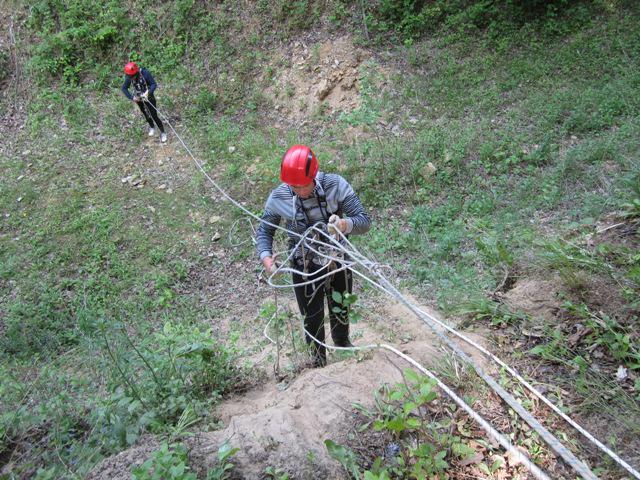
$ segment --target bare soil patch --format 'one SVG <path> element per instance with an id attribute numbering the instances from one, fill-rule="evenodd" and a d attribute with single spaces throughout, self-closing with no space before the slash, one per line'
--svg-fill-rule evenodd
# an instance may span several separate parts
<path id="1" fill-rule="evenodd" d="M 349 113 L 360 106 L 359 86 L 360 80 L 359 66 L 371 55 L 366 51 L 354 45 L 349 36 L 343 36 L 333 40 L 315 41 L 311 44 L 299 40 L 275 56 L 267 69 L 275 72 L 271 86 L 264 92 L 273 101 L 275 110 L 289 122 L 303 125 L 310 116 L 320 113 L 333 114 L 339 112 Z"/>

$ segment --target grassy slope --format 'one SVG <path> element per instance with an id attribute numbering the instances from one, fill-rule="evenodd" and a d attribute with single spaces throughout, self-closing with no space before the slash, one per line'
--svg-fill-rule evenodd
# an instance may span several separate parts
<path id="1" fill-rule="evenodd" d="M 623 325 L 632 322 L 638 290 L 638 258 L 622 246 L 583 252 L 584 263 L 571 261 L 579 256 L 553 240 L 557 235 L 579 244 L 599 220 L 633 197 L 633 182 L 638 182 L 640 17 L 637 8 L 621 9 L 584 18 L 582 24 L 552 35 L 538 26 L 523 27 L 493 40 L 481 33 L 424 39 L 405 47 L 385 43 L 374 47 L 380 53 L 362 73 L 363 108 L 353 114 L 334 119 L 317 116 L 298 135 L 265 127 L 262 115 L 269 107 L 256 76 L 260 62 L 268 56 L 269 26 L 280 26 L 286 36 L 306 26 L 305 14 L 286 15 L 258 4 L 255 14 L 270 15 L 256 35 L 242 34 L 246 13 L 221 6 L 214 15 L 202 16 L 191 6 L 156 6 L 145 14 L 150 37 L 165 29 L 166 37 L 158 48 L 142 47 L 143 59 L 163 81 L 164 108 L 179 115 L 199 154 L 236 195 L 242 195 L 257 212 L 276 176 L 253 175 L 254 186 L 239 186 L 248 166 L 259 156 L 274 173 L 285 144 L 299 140 L 312 143 L 321 155 L 336 151 L 364 201 L 374 209 L 376 225 L 364 246 L 382 260 L 393 259 L 406 282 L 449 311 L 470 310 L 500 324 L 517 318 L 487 302 L 483 293 L 499 285 L 505 270 L 523 275 L 559 270 L 569 279 L 597 276 L 603 263 L 613 264 L 615 281 L 605 272 L 606 287 L 621 298 L 622 307 L 607 313 Z M 189 217 L 190 209 L 213 210 L 204 182 L 197 178 L 174 195 L 160 196 L 150 190 L 122 188 L 120 179 L 127 163 L 141 154 L 142 135 L 119 94 L 95 95 L 114 91 L 120 79 L 111 75 L 112 65 L 99 65 L 93 74 L 97 82 L 42 90 L 31 100 L 28 129 L 15 137 L 2 158 L 0 209 L 3 215 L 0 270 L 2 325 L 2 435 L 6 453 L 18 446 L 17 475 L 25 475 L 42 466 L 58 477 L 69 468 L 81 474 L 102 456 L 133 442 L 143 429 L 165 432 L 188 403 L 198 413 L 205 410 L 207 388 L 193 389 L 166 419 L 157 416 L 185 385 L 178 383 L 167 392 L 154 392 L 155 379 L 128 340 L 132 335 L 144 352 L 162 352 L 151 359 L 160 366 L 171 360 L 171 341 L 161 335 L 164 323 L 187 327 L 178 337 L 181 346 L 192 346 L 207 337 L 192 330 L 204 331 L 221 312 L 201 310 L 193 290 L 185 287 L 190 266 L 207 267 L 203 255 L 214 228 Z M 134 374 L 140 388 L 153 392 L 138 405 L 126 380 Z M 354 143 L 344 132 L 346 125 L 359 125 L 368 135 Z M 567 287 L 569 299 L 577 305 L 590 295 L 587 279 L 580 294 Z M 394 72 L 382 89 L 377 67 L 381 65 Z M 339 1 L 317 12 L 344 15 Z M 185 376 L 202 371 L 198 358 L 184 369 Z M 402 136 L 395 136 L 378 121 L 399 126 Z M 551 270 L 536 252 L 551 253 Z M 351 28 L 358 35 L 362 27 L 355 14 Z M 629 365 L 639 360 L 631 354 L 620 360 Z M 242 155 L 231 154 L 227 146 L 234 144 Z M 149 215 L 149 204 L 163 215 Z M 637 351 L 636 335 L 628 349 Z M 197 29 L 187 27 L 198 17 Z"/>

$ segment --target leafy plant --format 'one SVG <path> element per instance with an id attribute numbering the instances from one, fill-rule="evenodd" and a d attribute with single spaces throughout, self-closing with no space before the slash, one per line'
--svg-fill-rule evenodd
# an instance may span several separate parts
<path id="1" fill-rule="evenodd" d="M 197 480 L 196 475 L 189 469 L 187 450 L 184 444 L 180 443 L 169 446 L 167 443 L 163 443 L 159 450 L 155 451 L 150 458 L 145 461 L 141 466 L 132 468 L 132 480 Z"/>
<path id="2" fill-rule="evenodd" d="M 459 314 L 464 315 L 475 321 L 489 321 L 490 325 L 497 327 L 517 324 L 528 318 L 523 312 L 512 312 L 505 304 L 483 297 L 475 299 L 472 299 L 462 304 L 457 311 Z M 464 324 L 470 323 L 467 320 Z"/>
<path id="3" fill-rule="evenodd" d="M 232 448 L 229 441 L 225 441 L 219 448 L 217 452 L 218 464 L 213 470 L 208 471 L 207 480 L 226 480 L 230 478 L 230 474 L 235 465 L 228 460 L 239 451 L 239 448 Z"/>
<path id="4" fill-rule="evenodd" d="M 419 375 L 410 369 L 405 369 L 404 374 L 406 381 L 381 390 L 381 395 L 376 391 L 375 400 L 376 408 L 372 412 L 356 404 L 356 406 L 370 421 L 360 428 L 365 429 L 372 425 L 374 430 L 389 432 L 397 443 L 393 443 L 388 455 L 394 457 L 393 466 L 389 465 L 389 458 L 377 458 L 370 469 L 361 474 L 358 468 L 357 457 L 350 449 L 327 440 L 325 442 L 331 456 L 341 462 L 351 477 L 356 479 L 429 478 L 435 475 L 440 475 L 450 469 L 450 465 L 447 461 L 448 457 L 463 459 L 476 452 L 459 437 L 451 434 L 449 428 L 430 417 L 428 407 L 438 397 L 435 380 Z M 382 467 L 384 459 L 386 466 Z"/>
<path id="5" fill-rule="evenodd" d="M 237 377 L 239 370 L 234 366 L 232 353 L 212 340 L 211 333 L 167 322 L 161 332 L 157 332 L 140 346 L 135 345 L 126 332 L 117 330 L 109 336 L 118 339 L 130 347 L 126 350 L 118 349 L 106 334 L 106 326 L 104 326 L 103 347 L 112 369 L 111 389 L 112 393 L 94 413 L 95 421 L 102 425 L 102 430 L 110 436 L 113 444 L 123 446 L 132 444 L 142 432 L 148 429 L 161 430 L 178 422 L 184 412 L 190 408 L 199 415 L 226 390 Z"/>
<path id="6" fill-rule="evenodd" d="M 270 466 L 265 469 L 265 475 L 267 475 L 269 479 L 278 480 L 289 480 L 289 474 L 284 471 L 281 469 L 275 468 Z"/>
<path id="7" fill-rule="evenodd" d="M 328 452 L 331 457 L 340 462 L 352 479 L 359 479 L 361 476 L 356 457 L 353 451 L 341 445 L 338 444 L 327 438 L 324 442 Z"/>
<path id="8" fill-rule="evenodd" d="M 332 312 L 337 315 L 348 316 L 350 323 L 357 323 L 362 317 L 361 310 L 355 306 L 358 299 L 358 295 L 347 292 L 342 293 L 337 291 L 332 291 L 331 296 L 336 305 L 332 308 Z"/>
<path id="9" fill-rule="evenodd" d="M 624 218 L 633 219 L 640 219 L 640 198 L 635 198 L 630 201 L 631 202 L 623 203 L 621 206 L 623 210 L 623 214 L 622 214 Z"/>

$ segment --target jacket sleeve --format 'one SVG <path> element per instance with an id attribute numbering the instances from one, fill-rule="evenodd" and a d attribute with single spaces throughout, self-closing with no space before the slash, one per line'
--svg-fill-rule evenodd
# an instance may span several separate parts
<path id="1" fill-rule="evenodd" d="M 260 260 L 272 255 L 273 240 L 276 229 L 277 228 L 264 222 L 268 222 L 274 225 L 279 225 L 281 220 L 280 215 L 269 210 L 268 207 L 269 201 L 267 201 L 267 205 L 261 218 L 260 224 L 257 230 L 256 239 L 256 247 Z"/>
<path id="2" fill-rule="evenodd" d="M 131 84 L 131 80 L 129 76 L 125 74 L 125 79 L 121 89 L 124 94 L 129 100 L 133 100 L 133 95 L 129 92 L 129 88 Z"/>
<path id="3" fill-rule="evenodd" d="M 146 69 L 143 73 L 148 86 L 149 94 L 153 94 L 157 87 L 157 86 L 156 82 L 151 73 L 147 70 Z"/>
<path id="4" fill-rule="evenodd" d="M 350 234 L 363 234 L 369 231 L 371 225 L 371 221 L 360 200 L 349 183 L 340 176 L 338 196 L 338 201 L 347 224 L 347 229 L 345 233 Z"/>

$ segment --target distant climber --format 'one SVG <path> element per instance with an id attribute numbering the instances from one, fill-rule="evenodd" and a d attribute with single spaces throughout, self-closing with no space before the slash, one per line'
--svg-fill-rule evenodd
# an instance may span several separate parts
<path id="1" fill-rule="evenodd" d="M 268 198 L 257 234 L 257 252 L 267 272 L 272 274 L 276 269 L 272 251 L 273 239 L 276 228 L 267 224 L 279 225 L 281 220 L 285 218 L 287 230 L 302 234 L 314 225 L 327 228 L 327 232 L 337 229 L 345 235 L 366 233 L 369 229 L 371 222 L 360 201 L 349 183 L 340 175 L 320 172 L 317 158 L 308 146 L 294 145 L 286 152 L 281 163 L 280 178 L 283 183 L 272 191 Z M 304 320 L 305 329 L 319 341 L 325 343 L 324 314 L 324 300 L 326 296 L 329 309 L 331 332 L 334 345 L 341 347 L 352 347 L 349 336 L 349 324 L 348 311 L 335 303 L 331 292 L 352 293 L 352 272 L 346 269 L 334 273 L 327 278 L 317 279 L 327 273 L 326 260 L 307 249 L 298 247 L 292 256 L 292 268 L 311 276 L 305 276 L 294 272 L 292 276 L 294 285 L 318 279 L 311 284 L 294 286 L 297 303 Z M 326 365 L 326 349 L 306 334 L 305 338 L 312 350 L 314 366 L 321 367 Z M 294 249 L 300 238 L 289 233 L 289 248 Z M 343 264 L 336 262 L 334 266 L 339 269 Z"/>
<path id="2" fill-rule="evenodd" d="M 141 68 L 134 62 L 129 62 L 124 66 L 125 78 L 121 90 L 129 100 L 136 102 L 149 125 L 148 135 L 151 136 L 155 135 L 155 125 L 159 129 L 162 143 L 166 142 L 167 138 L 163 124 L 159 118 L 156 106 L 156 100 L 154 94 L 157 85 L 151 73 L 146 68 Z M 129 87 L 133 84 L 133 95 L 129 91 Z"/>

